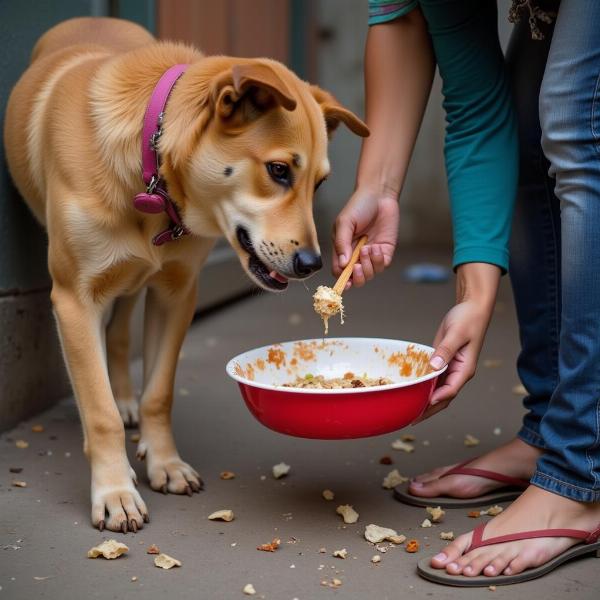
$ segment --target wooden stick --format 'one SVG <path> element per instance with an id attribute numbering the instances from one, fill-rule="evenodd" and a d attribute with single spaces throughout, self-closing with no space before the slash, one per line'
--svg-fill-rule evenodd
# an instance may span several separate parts
<path id="1" fill-rule="evenodd" d="M 368 239 L 367 235 L 363 235 L 358 241 L 353 251 L 351 258 L 333 287 L 334 291 L 341 295 L 342 294 L 349 279 L 352 274 L 353 268 L 359 258 L 361 248 L 364 246 Z"/>

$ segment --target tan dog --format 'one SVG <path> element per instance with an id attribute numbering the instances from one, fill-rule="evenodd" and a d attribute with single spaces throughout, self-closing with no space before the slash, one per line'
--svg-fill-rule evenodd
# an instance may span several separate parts
<path id="1" fill-rule="evenodd" d="M 152 489 L 181 494 L 200 490 L 202 484 L 197 472 L 180 458 L 172 435 L 170 417 L 177 357 L 196 305 L 196 278 L 217 236 L 226 236 L 251 279 L 266 289 L 282 290 L 290 278 L 305 278 L 322 265 L 312 214 L 313 191 L 328 175 L 327 137 L 340 121 L 361 136 L 369 135 L 365 124 L 326 93 L 302 81 L 281 64 L 272 60 L 205 57 L 193 47 L 156 41 L 145 29 L 123 20 L 84 18 L 67 21 L 48 31 L 35 45 L 31 65 L 12 91 L 6 114 L 5 145 L 12 178 L 36 217 L 48 228 L 49 267 L 53 282 L 51 295 L 66 361 L 83 424 L 85 452 L 92 466 L 92 523 L 101 529 L 137 531 L 148 518 L 148 509 L 134 485 L 136 477 L 126 457 L 124 423 L 137 423 L 138 409 L 128 370 L 128 322 L 137 295 L 146 288 L 143 392 L 139 406 L 141 433 L 138 455 L 145 458 Z M 145 188 L 141 176 L 141 130 L 148 100 L 160 76 L 175 63 L 191 64 L 172 91 L 164 116 L 164 132 L 158 144 L 162 164 L 160 172 L 190 234 L 163 246 L 152 245 L 152 238 L 169 220 L 164 214 L 147 215 L 136 210 L 131 199 Z"/>

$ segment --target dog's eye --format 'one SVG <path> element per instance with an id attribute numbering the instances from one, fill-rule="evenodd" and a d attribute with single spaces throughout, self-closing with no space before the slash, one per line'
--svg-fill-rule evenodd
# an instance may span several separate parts
<path id="1" fill-rule="evenodd" d="M 288 164 L 281 162 L 270 162 L 266 164 L 267 170 L 271 178 L 277 183 L 286 187 L 291 187 L 292 183 L 292 176 L 290 168 Z"/>

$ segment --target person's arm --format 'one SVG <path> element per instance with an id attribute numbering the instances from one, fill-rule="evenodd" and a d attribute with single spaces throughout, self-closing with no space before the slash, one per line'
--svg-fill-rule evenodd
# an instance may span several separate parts
<path id="1" fill-rule="evenodd" d="M 435 350 L 431 363 L 434 368 L 448 367 L 432 397 L 430 406 L 422 418 L 426 418 L 445 408 L 474 373 L 485 334 L 491 318 L 501 273 L 508 269 L 508 248 L 518 172 L 518 150 L 516 122 L 503 56 L 498 39 L 496 2 L 489 0 L 474 3 L 461 0 L 420 0 L 420 6 L 427 21 L 442 81 L 447 124 L 445 143 L 445 154 L 455 242 L 453 263 L 457 273 L 457 303 L 444 318 L 434 341 Z"/>
<path id="2" fill-rule="evenodd" d="M 339 215 L 334 228 L 334 243 L 333 272 L 338 276 L 352 253 L 352 241 L 365 234 L 370 238 L 362 252 L 360 262 L 355 266 L 352 277 L 353 286 L 360 286 L 390 264 L 396 244 L 399 218 L 398 200 L 432 84 L 435 63 L 426 24 L 420 11 L 415 9 L 395 20 L 371 26 L 368 33 L 365 56 L 366 120 L 371 133 L 363 142 L 354 194 Z M 416 4 L 404 2 L 396 5 Z"/>
<path id="3" fill-rule="evenodd" d="M 498 37 L 496 0 L 481 0 L 475 3 L 468 0 L 420 0 L 420 5 L 428 25 L 441 78 L 447 124 L 444 149 L 454 233 L 454 267 L 471 262 L 484 262 L 496 265 L 504 271 L 508 270 L 508 248 L 518 172 L 518 150 L 516 120 L 503 56 Z"/>

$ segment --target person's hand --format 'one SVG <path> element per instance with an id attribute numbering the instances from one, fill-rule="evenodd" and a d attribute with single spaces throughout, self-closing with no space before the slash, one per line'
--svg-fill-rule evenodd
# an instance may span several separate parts
<path id="1" fill-rule="evenodd" d="M 440 377 L 430 400 L 430 404 L 422 416 L 416 420 L 413 425 L 430 417 L 446 408 L 475 373 L 478 359 L 492 314 L 500 273 L 499 269 L 493 265 L 481 263 L 472 263 L 459 266 L 458 279 L 457 304 L 446 314 L 435 336 L 433 345 L 435 349 L 430 362 L 432 369 L 439 370 L 448 364 L 447 369 Z"/>
<path id="2" fill-rule="evenodd" d="M 399 218 L 399 208 L 396 194 L 390 193 L 378 193 L 373 190 L 357 189 L 336 219 L 333 230 L 333 274 L 338 277 L 348 262 L 353 250 L 353 241 L 363 235 L 368 235 L 368 243 L 361 249 L 360 258 L 354 267 L 348 286 L 353 285 L 359 288 L 390 265 L 397 241 Z"/>

